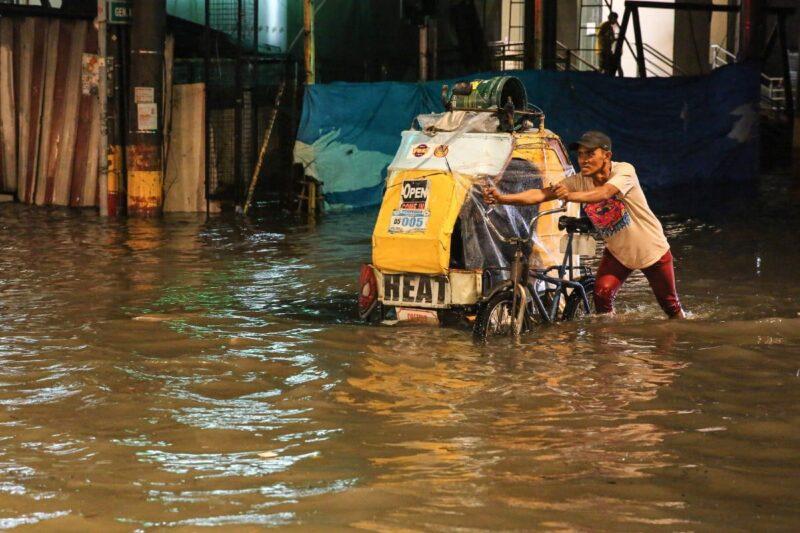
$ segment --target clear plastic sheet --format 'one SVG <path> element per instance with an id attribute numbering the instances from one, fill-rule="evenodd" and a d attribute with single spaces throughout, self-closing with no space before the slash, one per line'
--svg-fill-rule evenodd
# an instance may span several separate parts
<path id="1" fill-rule="evenodd" d="M 516 206 L 506 205 L 488 206 L 483 199 L 481 189 L 481 179 L 468 182 L 471 188 L 467 200 L 463 205 L 453 235 L 451 257 L 451 267 L 467 269 L 484 269 L 492 267 L 507 267 L 513 259 L 514 247 L 501 242 L 486 221 L 486 217 L 504 237 L 519 237 L 528 238 L 530 234 L 530 221 L 538 212 L 538 206 Z M 504 193 L 517 193 L 529 189 L 542 187 L 542 176 L 538 169 L 530 162 L 522 159 L 511 159 L 502 175 L 493 179 L 498 189 Z M 531 251 L 531 245 L 526 245 L 524 252 L 528 256 Z M 532 242 L 539 243 L 536 234 Z"/>
<path id="2" fill-rule="evenodd" d="M 499 124 L 499 120 L 493 113 L 466 111 L 450 111 L 442 113 L 422 114 L 416 117 L 416 122 L 420 130 L 432 135 L 438 132 L 449 132 L 458 131 L 461 133 L 471 132 L 484 133 L 494 133 L 498 132 Z"/>

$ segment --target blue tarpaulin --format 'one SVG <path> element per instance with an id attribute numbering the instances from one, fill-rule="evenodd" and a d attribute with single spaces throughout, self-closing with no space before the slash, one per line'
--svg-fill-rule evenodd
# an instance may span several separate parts
<path id="1" fill-rule="evenodd" d="M 545 110 L 547 127 L 562 137 L 565 143 L 577 138 L 583 131 L 594 129 L 608 133 L 613 143 L 613 160 L 631 162 L 645 189 L 746 180 L 755 177 L 757 171 L 759 78 L 758 69 L 748 65 L 729 65 L 704 76 L 667 78 L 617 78 L 589 72 L 525 71 L 511 72 L 525 84 L 529 102 Z M 443 82 L 452 85 L 459 79 L 422 83 L 336 83 L 310 86 L 306 89 L 303 111 L 295 149 L 295 159 L 306 166 L 306 173 L 322 181 L 326 203 L 333 208 L 367 207 L 380 203 L 388 165 L 400 144 L 402 131 L 410 128 L 413 120 L 418 114 L 443 111 L 439 96 Z M 480 73 L 463 79 L 485 79 L 500 73 Z"/>

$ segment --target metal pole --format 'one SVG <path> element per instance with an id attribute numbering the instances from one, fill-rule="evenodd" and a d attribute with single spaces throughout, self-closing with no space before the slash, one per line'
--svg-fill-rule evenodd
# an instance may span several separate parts
<path id="1" fill-rule="evenodd" d="M 800 113 L 797 111 L 800 110 L 800 72 L 798 75 L 798 89 L 795 95 L 795 111 L 794 134 L 794 142 L 793 142 L 795 153 L 798 159 L 800 159 Z M 795 171 L 795 178 L 800 178 L 800 172 Z M 800 35 L 798 35 L 798 45 L 800 45 Z M 800 46 L 798 46 L 798 50 L 800 50 Z"/>
<path id="2" fill-rule="evenodd" d="M 205 98 L 204 107 L 204 134 L 205 138 L 204 147 L 204 189 L 206 204 L 206 212 L 208 213 L 210 209 L 210 133 L 211 129 L 209 105 L 209 77 L 211 41 L 210 28 L 210 0 L 205 0 L 204 13 L 204 37 L 205 45 L 203 63 L 203 77 Z"/>
<path id="3" fill-rule="evenodd" d="M 793 144 L 794 166 L 794 173 L 795 183 L 800 182 L 800 112 L 797 111 L 800 110 L 800 90 L 797 90 L 795 96 L 795 113 L 793 133 Z M 800 45 L 800 35 L 798 35 L 797 45 Z M 798 89 L 800 89 L 800 83 L 798 83 Z"/>
<path id="4" fill-rule="evenodd" d="M 781 53 L 783 70 L 785 109 L 786 115 L 790 125 L 793 126 L 794 112 L 795 114 L 793 92 L 791 82 L 786 35 L 785 15 L 779 13 L 777 16 L 778 36 Z"/>
<path id="5" fill-rule="evenodd" d="M 741 29 L 740 50 L 740 60 L 758 60 L 760 57 L 765 34 L 766 16 L 765 2 L 762 0 L 742 0 L 740 16 Z"/>
<path id="6" fill-rule="evenodd" d="M 108 136 L 107 113 L 107 99 L 108 95 L 106 62 L 107 58 L 107 15 L 106 0 L 98 0 L 97 6 L 98 16 L 98 51 L 100 56 L 98 97 L 99 101 L 100 138 L 98 158 L 99 212 L 101 216 L 108 216 Z"/>
<path id="7" fill-rule="evenodd" d="M 117 95 L 119 103 L 118 113 L 119 121 L 120 156 L 121 165 L 118 176 L 119 180 L 117 184 L 118 189 L 115 203 L 116 213 L 121 214 L 125 212 L 126 204 L 128 166 L 127 151 L 128 140 L 127 135 L 130 112 L 130 102 L 128 97 L 129 75 L 130 34 L 128 25 L 118 25 L 118 35 L 120 43 L 118 53 L 119 73 L 119 85 Z"/>
<path id="8" fill-rule="evenodd" d="M 245 189 L 242 168 L 244 163 L 243 144 L 243 109 L 244 103 L 243 98 L 242 75 L 242 63 L 241 59 L 242 51 L 242 21 L 243 9 L 242 0 L 237 0 L 237 33 L 234 80 L 235 84 L 234 119 L 234 176 L 236 196 L 235 202 L 238 207 L 244 200 Z"/>
<path id="9" fill-rule="evenodd" d="M 534 68 L 541 69 L 543 65 L 543 43 L 544 21 L 544 8 L 543 4 L 544 0 L 534 0 L 534 41 L 533 45 L 534 55 Z"/>
<path id="10" fill-rule="evenodd" d="M 259 48 L 259 26 L 258 22 L 259 12 L 259 0 L 254 0 L 253 5 L 254 12 L 253 25 L 253 55 L 257 57 Z"/>
<path id="11" fill-rule="evenodd" d="M 304 16 L 305 48 L 305 60 L 306 84 L 310 85 L 315 83 L 315 56 L 314 33 L 314 9 L 313 0 L 303 0 Z"/>
<path id="12" fill-rule="evenodd" d="M 626 6 L 619 34 L 617 38 L 614 54 L 614 70 L 612 75 L 616 75 L 620 68 L 623 43 L 625 42 L 625 36 L 631 13 L 631 8 L 626 5 Z"/>
<path id="13" fill-rule="evenodd" d="M 427 17 L 425 17 L 423 24 L 419 26 L 419 81 L 426 81 L 428 77 L 428 22 Z"/>
<path id="14" fill-rule="evenodd" d="M 535 0 L 526 0 L 523 7 L 524 13 L 524 44 L 523 55 L 524 59 L 523 66 L 526 70 L 535 68 L 536 62 L 536 49 L 535 45 L 536 33 L 536 17 Z M 484 4 L 484 20 L 485 18 L 485 2 Z"/>
<path id="15" fill-rule="evenodd" d="M 636 56 L 638 75 L 641 79 L 646 77 L 646 71 L 643 44 L 638 7 L 634 7 L 632 11 L 633 19 L 634 32 L 636 44 Z"/>
<path id="16" fill-rule="evenodd" d="M 122 120 L 120 92 L 120 64 L 119 59 L 122 42 L 119 36 L 120 24 L 107 30 L 107 54 L 106 67 L 110 86 L 107 99 L 107 117 L 108 131 L 107 135 L 108 143 L 108 193 L 107 203 L 109 216 L 118 216 L 117 206 L 119 187 L 121 181 L 122 141 L 123 131 L 120 127 Z"/>
<path id="17" fill-rule="evenodd" d="M 430 77 L 434 80 L 438 78 L 438 19 L 437 17 L 429 26 L 430 40 L 429 50 L 430 48 Z"/>
<path id="18" fill-rule="evenodd" d="M 127 148 L 129 168 L 127 202 L 129 216 L 154 216 L 161 213 L 163 198 L 163 161 L 162 154 L 163 132 L 163 118 L 161 114 L 163 95 L 163 61 L 166 15 L 166 0 L 134 0 L 131 38 L 130 88 L 128 92 L 131 104 L 128 129 L 131 142 Z"/>
<path id="19" fill-rule="evenodd" d="M 544 18 L 542 26 L 542 68 L 553 70 L 555 69 L 556 44 L 557 36 L 557 4 L 556 0 L 545 0 L 543 4 L 543 12 Z"/>
<path id="20" fill-rule="evenodd" d="M 251 136 L 250 151 L 249 158 L 254 165 L 258 156 L 258 141 L 259 137 L 258 126 L 258 101 L 256 97 L 258 93 L 259 75 L 259 70 L 260 64 L 258 50 L 259 41 L 258 38 L 258 32 L 259 0 L 254 0 L 253 5 L 253 49 L 251 59 L 249 59 L 249 69 L 251 73 L 251 80 L 249 85 L 250 93 L 250 126 Z"/>
<path id="21" fill-rule="evenodd" d="M 297 117 L 299 98 L 299 92 L 302 86 L 299 82 L 300 69 L 298 61 L 292 61 L 292 65 L 291 69 L 292 75 L 292 99 L 290 113 L 290 124 L 289 129 L 291 142 L 293 146 L 297 138 L 298 123 L 298 115 Z M 297 179 L 297 175 L 296 171 L 291 158 L 289 167 L 290 171 L 289 179 L 284 182 L 284 188 L 282 192 L 283 200 L 288 204 L 291 200 L 293 191 L 296 190 Z"/>

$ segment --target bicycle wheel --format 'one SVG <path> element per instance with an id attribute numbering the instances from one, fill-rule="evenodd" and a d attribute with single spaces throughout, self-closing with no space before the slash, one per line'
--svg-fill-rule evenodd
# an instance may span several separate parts
<path id="1" fill-rule="evenodd" d="M 481 307 L 476 317 L 473 332 L 474 337 L 481 340 L 495 336 L 509 336 L 514 334 L 514 322 L 512 314 L 513 306 L 513 295 L 511 291 L 503 291 L 493 295 L 485 305 Z"/>
<path id="2" fill-rule="evenodd" d="M 583 287 L 586 294 L 589 305 L 588 313 L 581 296 L 575 289 L 567 299 L 563 317 L 566 320 L 579 320 L 587 316 L 595 314 L 594 298 L 593 297 L 595 281 L 594 276 L 586 276 L 578 280 Z"/>

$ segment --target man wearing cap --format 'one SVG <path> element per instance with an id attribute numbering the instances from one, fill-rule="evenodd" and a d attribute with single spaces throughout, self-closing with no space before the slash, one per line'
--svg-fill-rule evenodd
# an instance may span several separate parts
<path id="1" fill-rule="evenodd" d="M 643 270 L 661 307 L 670 318 L 685 318 L 676 290 L 672 255 L 661 225 L 649 207 L 632 164 L 612 161 L 611 139 L 602 132 L 590 131 L 583 134 L 578 141 L 570 145 L 570 149 L 577 151 L 580 173 L 566 178 L 549 189 L 532 189 L 514 194 L 503 194 L 490 185 L 483 191 L 487 202 L 523 205 L 537 204 L 555 198 L 584 204 L 584 210 L 606 245 L 596 276 L 594 295 L 595 308 L 598 313 L 611 313 L 616 295 L 620 287 L 633 270 Z"/>

